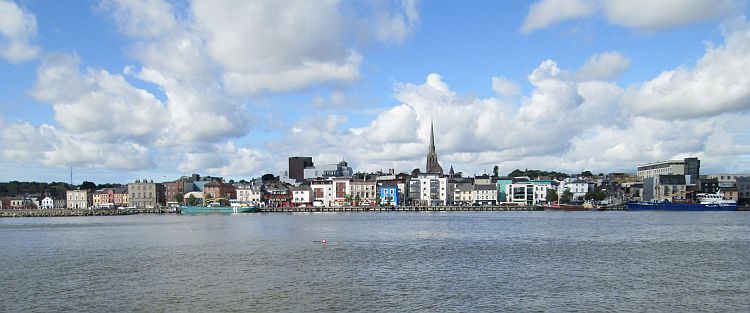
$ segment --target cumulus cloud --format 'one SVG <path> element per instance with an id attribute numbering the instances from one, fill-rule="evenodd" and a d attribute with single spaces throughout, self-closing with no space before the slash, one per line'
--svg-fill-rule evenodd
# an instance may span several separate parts
<path id="1" fill-rule="evenodd" d="M 40 48 L 32 44 L 31 41 L 36 35 L 37 31 L 37 25 L 35 16 L 30 12 L 20 7 L 15 2 L 4 0 L 0 0 L 0 55 L 7 61 L 14 64 L 36 58 L 40 52 Z"/>
<path id="2" fill-rule="evenodd" d="M 6 125 L 0 129 L 0 150 L 4 159 L 18 161 L 38 160 L 44 165 L 54 167 L 91 167 L 120 170 L 136 170 L 153 167 L 154 163 L 150 152 L 145 146 L 134 142 L 103 143 L 93 140 L 85 135 L 74 135 L 46 124 L 36 127 L 28 123 L 17 122 Z"/>
<path id="3" fill-rule="evenodd" d="M 372 31 L 378 40 L 384 42 L 403 43 L 412 33 L 420 21 L 420 16 L 417 7 L 417 0 L 402 0 L 395 3 L 400 8 L 394 9 L 380 7 L 375 11 L 374 23 L 368 23 L 374 27 Z M 389 3 L 387 2 L 375 2 L 379 4 Z"/>
<path id="4" fill-rule="evenodd" d="M 577 74 L 580 80 L 611 80 L 617 78 L 621 72 L 630 67 L 630 60 L 619 52 L 605 52 L 591 56 L 579 70 Z"/>
<path id="5" fill-rule="evenodd" d="M 520 90 L 520 86 L 515 82 L 511 80 L 501 77 L 492 77 L 492 88 L 495 93 L 499 96 L 513 97 L 519 94 Z"/>
<path id="6" fill-rule="evenodd" d="M 37 82 L 31 93 L 37 100 L 50 103 L 55 113 L 55 119 L 68 132 L 91 135 L 99 142 L 117 142 L 123 140 L 149 141 L 153 137 L 158 135 L 166 120 L 165 116 L 167 112 L 161 102 L 148 92 L 134 87 L 126 81 L 123 76 L 112 74 L 104 70 L 88 68 L 82 73 L 79 69 L 79 61 L 76 56 L 61 54 L 50 54 L 37 69 Z"/>
<path id="7" fill-rule="evenodd" d="M 658 76 L 639 85 L 631 86 L 622 100 L 624 109 L 632 114 L 666 119 L 679 118 L 691 118 L 713 116 L 725 113 L 744 111 L 750 107 L 750 74 L 747 70 L 750 66 L 750 24 L 743 18 L 724 25 L 724 44 L 717 47 L 709 47 L 706 52 L 693 67 L 681 66 L 675 69 L 663 72 Z"/>
<path id="8" fill-rule="evenodd" d="M 657 31 L 708 20 L 714 20 L 741 11 L 745 5 L 745 1 L 739 0 L 666 0 L 660 1 L 638 0 L 625 1 L 615 0 L 542 0 L 531 5 L 521 29 L 522 33 L 528 33 L 538 29 L 542 29 L 563 21 L 592 16 L 598 13 L 603 15 L 609 23 L 621 26 L 644 31 Z"/>

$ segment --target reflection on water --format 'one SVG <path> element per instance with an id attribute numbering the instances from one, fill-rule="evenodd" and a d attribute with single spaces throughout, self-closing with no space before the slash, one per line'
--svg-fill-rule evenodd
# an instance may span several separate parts
<path id="1" fill-rule="evenodd" d="M 360 311 L 553 311 L 698 311 L 749 312 L 750 304 L 750 214 L 744 212 L 476 212 L 420 213 L 262 214 L 194 216 L 148 216 L 0 219 L 0 311 L 67 311 L 84 312 L 121 311 L 255 311 L 259 312 Z"/>

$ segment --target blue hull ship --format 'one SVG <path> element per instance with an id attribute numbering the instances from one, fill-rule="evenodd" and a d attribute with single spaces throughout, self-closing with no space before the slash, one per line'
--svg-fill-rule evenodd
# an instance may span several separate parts
<path id="1" fill-rule="evenodd" d="M 687 203 L 680 203 L 662 202 L 658 203 L 654 202 L 630 202 L 626 203 L 628 210 L 633 211 L 707 211 L 737 211 L 737 204 L 709 204 Z"/>

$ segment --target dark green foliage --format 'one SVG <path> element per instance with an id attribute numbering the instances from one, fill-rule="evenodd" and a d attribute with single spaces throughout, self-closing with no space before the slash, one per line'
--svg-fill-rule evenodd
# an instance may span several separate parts
<path id="1" fill-rule="evenodd" d="M 98 186 L 94 183 L 89 181 L 85 181 L 78 187 L 82 190 L 87 189 L 96 189 L 97 187 Z"/>
<path id="2" fill-rule="evenodd" d="M 558 194 L 556 190 L 554 189 L 547 189 L 547 191 L 546 198 L 548 202 L 556 202 L 558 199 Z"/>
<path id="3" fill-rule="evenodd" d="M 45 182 L 25 182 L 11 181 L 9 182 L 4 182 L 0 183 L 0 196 L 18 196 L 28 194 L 39 194 L 43 196 L 48 195 L 54 198 L 65 198 L 65 191 L 75 189 L 75 187 L 66 183 L 58 182 L 47 183 Z"/>
<path id="4" fill-rule="evenodd" d="M 272 174 L 268 173 L 269 174 L 265 174 L 261 177 L 264 182 L 275 180 L 276 176 Z"/>
<path id="5" fill-rule="evenodd" d="M 570 203 L 573 197 L 573 193 L 570 190 L 566 189 L 565 190 L 561 196 L 560 197 L 560 202 L 566 204 Z"/>
<path id="6" fill-rule="evenodd" d="M 533 179 L 540 177 L 547 177 L 561 179 L 569 177 L 569 174 L 554 171 L 532 170 L 527 170 L 529 169 L 524 170 L 516 169 L 508 174 L 509 177 L 516 177 L 527 176 Z"/>

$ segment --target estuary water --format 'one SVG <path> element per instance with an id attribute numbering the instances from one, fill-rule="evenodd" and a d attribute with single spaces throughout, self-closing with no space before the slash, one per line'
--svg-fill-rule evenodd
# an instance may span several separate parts
<path id="1" fill-rule="evenodd" d="M 457 212 L 435 213 L 364 213 L 251 214 L 194 216 L 166 215 L 144 215 L 104 217 L 36 218 L 0 219 L 0 312 L 392 312 L 750 312 L 750 212 Z"/>

